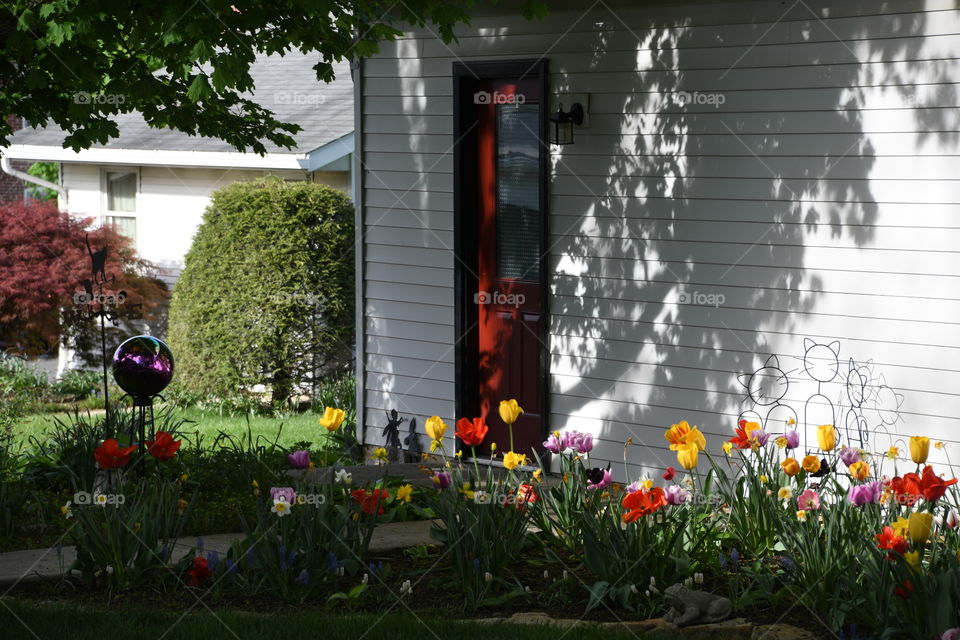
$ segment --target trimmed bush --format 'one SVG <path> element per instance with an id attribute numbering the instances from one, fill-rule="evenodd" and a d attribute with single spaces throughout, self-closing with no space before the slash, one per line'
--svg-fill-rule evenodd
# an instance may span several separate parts
<path id="1" fill-rule="evenodd" d="M 294 393 L 311 393 L 320 376 L 344 370 L 350 362 L 354 332 L 354 224 L 352 203 L 345 194 L 324 185 L 301 182 L 286 182 L 274 176 L 255 181 L 234 183 L 215 192 L 185 260 L 185 268 L 175 288 L 169 315 L 170 344 L 177 360 L 176 393 L 229 403 L 263 390 L 270 391 L 273 404 L 287 400 Z"/>

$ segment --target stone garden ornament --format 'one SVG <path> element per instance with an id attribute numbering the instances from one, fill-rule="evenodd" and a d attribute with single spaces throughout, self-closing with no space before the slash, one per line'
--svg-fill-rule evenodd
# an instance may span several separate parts
<path id="1" fill-rule="evenodd" d="M 719 622 L 730 616 L 733 607 L 730 599 L 702 591 L 694 591 L 678 583 L 667 588 L 664 593 L 668 604 L 670 608 L 666 615 L 665 620 L 680 627 L 698 624 L 705 624 Z"/>

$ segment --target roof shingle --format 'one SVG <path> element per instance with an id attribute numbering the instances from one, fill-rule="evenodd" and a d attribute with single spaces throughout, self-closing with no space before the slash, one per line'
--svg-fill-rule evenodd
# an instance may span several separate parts
<path id="1" fill-rule="evenodd" d="M 260 55 L 249 69 L 255 85 L 252 99 L 265 108 L 271 110 L 280 121 L 301 125 L 302 130 L 293 136 L 297 144 L 290 150 L 266 142 L 268 153 L 305 154 L 353 132 L 353 86 L 349 64 L 345 62 L 333 65 L 336 79 L 328 84 L 318 81 L 312 67 L 317 61 L 316 54 L 306 56 L 298 51 L 284 55 Z M 235 148 L 222 140 L 189 135 L 178 130 L 150 128 L 137 111 L 114 117 L 121 134 L 104 145 L 94 145 L 94 148 L 183 151 L 234 152 Z M 65 134 L 60 128 L 52 126 L 45 128 L 25 128 L 11 136 L 11 144 L 62 147 Z"/>

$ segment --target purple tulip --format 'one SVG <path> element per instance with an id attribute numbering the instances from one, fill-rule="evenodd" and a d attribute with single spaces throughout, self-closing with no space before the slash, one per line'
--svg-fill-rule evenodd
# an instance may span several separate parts
<path id="1" fill-rule="evenodd" d="M 874 503 L 879 502 L 882 492 L 882 484 L 878 481 L 873 481 L 860 485 L 856 485 L 851 488 L 848 494 L 848 501 L 855 506 L 859 507 L 869 503 Z"/>
<path id="2" fill-rule="evenodd" d="M 452 483 L 452 478 L 450 473 L 445 471 L 435 472 L 432 479 L 434 483 L 437 487 L 441 489 L 445 489 L 449 487 Z"/>
<path id="3" fill-rule="evenodd" d="M 587 471 L 587 490 L 595 490 L 604 488 L 612 483 L 612 473 L 610 469 L 593 468 Z"/>
<path id="4" fill-rule="evenodd" d="M 799 445 L 799 434 L 796 430 L 785 432 L 783 435 L 786 441 L 786 449 L 796 449 Z"/>
<path id="5" fill-rule="evenodd" d="M 307 450 L 298 450 L 288 455 L 288 459 L 292 467 L 296 469 L 305 469 L 310 467 L 310 452 Z"/>
<path id="6" fill-rule="evenodd" d="M 563 432 L 559 437 L 552 435 L 542 444 L 546 449 L 555 454 L 561 453 L 569 450 L 573 453 L 585 454 L 593 450 L 593 434 L 581 432 L 574 430 Z"/>
<path id="7" fill-rule="evenodd" d="M 562 445 L 561 439 L 559 439 L 554 435 L 550 435 L 547 441 L 544 441 L 543 444 L 544 448 L 554 454 L 559 454 L 560 451 L 566 447 Z"/>
<path id="8" fill-rule="evenodd" d="M 296 493 L 292 487 L 272 487 L 270 490 L 271 499 L 275 501 L 279 500 L 283 500 L 288 504 L 294 504 L 296 499 Z"/>
<path id="9" fill-rule="evenodd" d="M 770 435 L 762 429 L 757 429 L 750 432 L 751 438 L 756 438 L 757 442 L 761 447 L 766 445 L 769 440 Z"/>
<path id="10" fill-rule="evenodd" d="M 673 484 L 666 487 L 665 492 L 665 497 L 668 503 L 668 504 L 676 506 L 684 503 L 688 499 L 689 495 L 683 488 L 678 485 Z"/>
<path id="11" fill-rule="evenodd" d="M 570 431 L 565 434 L 567 437 L 567 446 L 574 449 L 581 454 L 589 453 L 593 447 L 593 437 L 591 433 L 584 433 L 576 431 Z"/>
<path id="12" fill-rule="evenodd" d="M 840 449 L 839 456 L 842 462 L 848 467 L 854 463 L 860 460 L 859 450 L 845 446 Z"/>

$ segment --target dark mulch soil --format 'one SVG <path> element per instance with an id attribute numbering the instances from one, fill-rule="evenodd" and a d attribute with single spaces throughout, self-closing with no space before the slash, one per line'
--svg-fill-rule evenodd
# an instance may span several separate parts
<path id="1" fill-rule="evenodd" d="M 466 606 L 454 582 L 455 577 L 442 556 L 443 549 L 431 548 L 428 556 L 414 557 L 401 550 L 373 555 L 371 561 L 391 566 L 384 583 L 371 576 L 369 589 L 363 598 L 350 606 L 351 612 L 380 614 L 389 611 L 402 614 L 412 610 L 418 615 L 460 619 L 507 617 L 519 612 L 542 611 L 555 618 L 569 618 L 605 622 L 641 620 L 662 615 L 663 611 L 640 614 L 602 605 L 587 613 L 588 589 L 593 580 L 588 570 L 571 562 L 567 567 L 541 559 L 531 558 L 513 568 L 511 582 L 517 582 L 517 595 L 486 604 L 473 612 Z M 182 585 L 171 577 L 169 591 L 145 589 L 110 595 L 103 588 L 56 581 L 25 581 L 15 586 L 7 595 L 31 600 L 60 601 L 86 605 L 135 608 L 144 606 L 173 611 L 203 611 L 205 607 L 262 613 L 328 609 L 326 598 L 317 597 L 300 604 L 284 601 L 269 595 L 248 596 L 226 589 L 214 594 Z M 833 637 L 804 607 L 767 604 L 753 606 L 735 614 L 758 624 L 787 623 Z M 413 585 L 413 596 L 397 599 L 400 583 L 409 579 Z M 359 577 L 347 577 L 340 582 L 344 591 L 357 584 Z M 529 586 L 532 593 L 520 593 L 519 585 Z M 561 578 L 565 568 L 569 570 L 566 581 Z"/>

